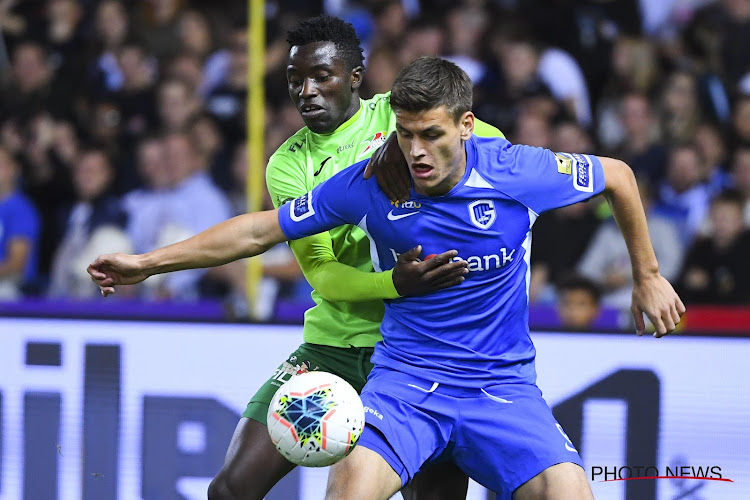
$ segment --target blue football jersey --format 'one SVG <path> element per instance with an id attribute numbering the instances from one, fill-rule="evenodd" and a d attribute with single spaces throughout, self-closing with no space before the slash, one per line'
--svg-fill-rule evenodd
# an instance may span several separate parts
<path id="1" fill-rule="evenodd" d="M 467 158 L 466 170 L 460 182 L 447 195 L 434 197 L 420 195 L 412 189 L 410 200 L 393 204 L 378 187 L 375 179 L 363 180 L 363 172 L 367 161 L 360 162 L 341 172 L 305 195 L 283 206 L 278 214 L 284 235 L 293 239 L 322 232 L 343 224 L 356 224 L 366 232 L 371 242 L 371 255 L 375 271 L 393 269 L 398 255 L 418 245 L 423 247 L 422 259 L 453 249 L 458 250 L 458 258 L 468 261 L 469 273 L 460 285 L 423 296 L 386 300 L 385 314 L 381 329 L 384 341 L 376 346 L 373 362 L 444 384 L 483 387 L 493 382 L 535 382 L 534 349 L 528 330 L 528 292 L 530 273 L 531 228 L 539 213 L 588 199 L 602 191 L 605 184 L 601 163 L 595 156 L 552 152 L 546 149 L 510 144 L 506 139 L 473 137 L 465 143 Z"/>

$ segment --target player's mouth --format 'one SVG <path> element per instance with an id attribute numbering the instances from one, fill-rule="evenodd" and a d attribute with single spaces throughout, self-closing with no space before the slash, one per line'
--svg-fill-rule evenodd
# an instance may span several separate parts
<path id="1" fill-rule="evenodd" d="M 430 177 L 434 169 L 432 166 L 421 163 L 416 163 L 411 165 L 411 172 L 415 178 L 424 179 Z"/>
<path id="2" fill-rule="evenodd" d="M 323 107 L 315 104 L 309 104 L 300 106 L 300 112 L 304 120 L 305 119 L 314 119 L 319 118 L 327 112 Z"/>

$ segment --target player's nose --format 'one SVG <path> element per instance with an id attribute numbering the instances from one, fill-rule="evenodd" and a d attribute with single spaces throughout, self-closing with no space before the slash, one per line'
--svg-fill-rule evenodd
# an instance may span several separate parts
<path id="1" fill-rule="evenodd" d="M 309 79 L 305 78 L 300 89 L 300 94 L 299 94 L 301 98 L 306 98 L 311 97 L 317 95 L 317 88 L 314 83 L 313 79 Z"/>

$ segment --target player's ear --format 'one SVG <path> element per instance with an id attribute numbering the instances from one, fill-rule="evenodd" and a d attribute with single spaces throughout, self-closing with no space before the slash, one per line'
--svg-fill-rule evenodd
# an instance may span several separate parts
<path id="1" fill-rule="evenodd" d="M 461 131 L 461 139 L 465 141 L 469 139 L 473 133 L 474 127 L 474 123 L 475 117 L 471 111 L 468 111 L 463 114 L 459 120 L 459 124 Z"/>
<path id="2" fill-rule="evenodd" d="M 362 66 L 358 66 L 351 70 L 351 87 L 352 91 L 358 90 L 362 83 L 364 71 L 364 69 Z"/>

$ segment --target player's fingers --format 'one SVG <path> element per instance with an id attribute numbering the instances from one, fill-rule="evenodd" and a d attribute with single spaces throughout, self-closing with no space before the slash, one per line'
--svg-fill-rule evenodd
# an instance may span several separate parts
<path id="1" fill-rule="evenodd" d="M 677 307 L 677 311 L 681 317 L 686 311 L 686 307 L 678 296 L 677 298 L 677 302 L 676 307 Z"/>
<path id="2" fill-rule="evenodd" d="M 104 297 L 108 297 L 107 296 L 115 293 L 115 291 L 114 287 L 100 287 L 101 292 Z"/>
<path id="3" fill-rule="evenodd" d="M 406 261 L 417 261 L 419 256 L 422 251 L 422 245 L 418 245 L 410 249 L 402 254 L 403 259 Z"/>
<path id="4" fill-rule="evenodd" d="M 377 179 L 378 184 L 381 189 L 391 201 L 399 201 L 397 195 L 397 189 L 395 189 L 393 177 L 391 173 L 388 168 L 381 168 L 376 170 L 375 175 Z"/>
<path id="5" fill-rule="evenodd" d="M 373 162 L 372 157 L 371 159 L 367 164 L 364 173 L 364 179 L 368 179 L 372 177 L 373 173 L 373 167 L 372 169 Z"/>
<path id="6" fill-rule="evenodd" d="M 421 264 L 425 273 L 434 269 L 449 262 L 459 254 L 456 250 L 449 250 L 451 251 L 444 252 L 438 255 L 430 256 L 426 256 L 424 263 Z"/>
<path id="7" fill-rule="evenodd" d="M 631 307 L 631 312 L 633 316 L 635 322 L 637 335 L 642 336 L 645 331 L 645 322 L 643 316 L 643 311 L 637 305 L 633 304 Z"/>
<path id="8" fill-rule="evenodd" d="M 449 262 L 427 272 L 423 275 L 423 279 L 430 281 L 443 279 L 450 276 L 461 276 L 467 274 L 468 272 L 467 266 L 465 261 L 460 261 L 458 262 Z"/>
<path id="9" fill-rule="evenodd" d="M 677 305 L 676 304 L 672 304 L 670 308 L 670 311 L 671 317 L 675 325 L 675 326 L 679 324 L 681 319 L 681 315 L 678 311 Z"/>
<path id="10" fill-rule="evenodd" d="M 676 322 L 672 319 L 672 313 L 671 309 L 667 306 L 661 313 L 660 317 L 665 327 L 664 335 L 665 334 L 669 333 L 675 330 L 676 326 Z"/>
<path id="11" fill-rule="evenodd" d="M 411 176 L 407 167 L 409 166 L 403 165 L 398 169 L 399 179 L 399 184 L 398 182 L 399 190 L 399 199 L 408 200 L 411 187 Z"/>
<path id="12" fill-rule="evenodd" d="M 92 265 L 90 265 L 87 269 L 87 271 L 92 278 L 95 279 L 101 279 L 107 276 L 104 273 L 100 271 Z"/>
<path id="13" fill-rule="evenodd" d="M 659 312 L 658 312 L 654 314 L 646 314 L 649 318 L 654 326 L 655 330 L 653 336 L 659 338 L 667 333 L 667 328 L 665 325 Z"/>

